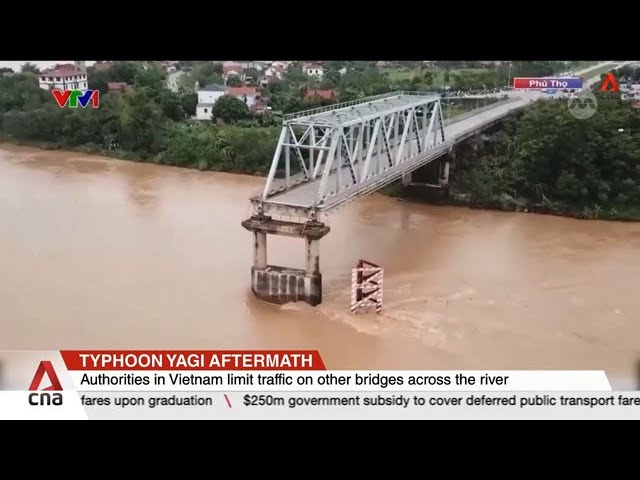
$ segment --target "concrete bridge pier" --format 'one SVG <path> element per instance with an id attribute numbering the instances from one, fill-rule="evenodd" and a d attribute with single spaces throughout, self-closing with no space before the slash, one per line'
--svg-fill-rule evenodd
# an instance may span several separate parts
<path id="1" fill-rule="evenodd" d="M 273 219 L 269 216 L 257 214 L 242 222 L 242 226 L 254 234 L 254 258 L 251 272 L 253 293 L 259 298 L 270 303 L 281 304 L 290 302 L 303 301 L 314 306 L 320 304 L 322 300 L 322 276 L 320 272 L 320 263 L 319 240 L 331 231 L 329 227 L 320 222 L 310 221 L 303 223 L 291 222 Z M 267 257 L 267 234 L 304 238 L 306 249 L 306 263 L 305 270 L 273 265 L 269 265 Z"/>
<path id="2" fill-rule="evenodd" d="M 439 168 L 439 186 L 444 187 L 448 186 L 449 180 L 450 160 L 448 156 L 444 156 L 440 161 Z"/>

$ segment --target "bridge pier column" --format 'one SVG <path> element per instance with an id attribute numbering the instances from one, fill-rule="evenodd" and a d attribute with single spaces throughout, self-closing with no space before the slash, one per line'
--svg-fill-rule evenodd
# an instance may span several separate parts
<path id="1" fill-rule="evenodd" d="M 252 269 L 252 292 L 260 299 L 271 303 L 282 304 L 289 302 L 303 301 L 314 306 L 320 304 L 322 300 L 322 278 L 319 265 L 320 261 L 319 242 L 330 230 L 328 226 L 316 221 L 310 221 L 303 223 L 274 220 L 268 216 L 257 214 L 242 222 L 242 226 L 254 234 L 254 257 Z M 306 269 L 298 269 L 267 264 L 267 234 L 304 238 L 306 249 Z"/>
<path id="2" fill-rule="evenodd" d="M 267 266 L 267 237 L 266 233 L 258 231 L 254 231 L 254 260 L 253 264 L 254 268 L 259 269 L 265 269 Z"/>
<path id="3" fill-rule="evenodd" d="M 319 263 L 319 240 L 313 239 L 309 237 L 306 237 L 306 274 L 309 275 L 320 274 Z"/>
<path id="4" fill-rule="evenodd" d="M 402 184 L 403 186 L 407 186 L 411 184 L 412 182 L 412 173 L 410 172 L 408 173 L 403 175 L 402 178 Z"/>
<path id="5" fill-rule="evenodd" d="M 449 182 L 449 177 L 450 163 L 448 158 L 444 157 L 440 162 L 440 166 L 439 185 L 442 186 L 447 186 Z"/>

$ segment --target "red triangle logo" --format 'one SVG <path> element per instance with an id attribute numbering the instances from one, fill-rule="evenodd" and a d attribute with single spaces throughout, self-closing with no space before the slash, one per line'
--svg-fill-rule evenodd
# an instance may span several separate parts
<path id="1" fill-rule="evenodd" d="M 59 391 L 63 390 L 60 382 L 51 362 L 52 361 L 41 361 L 36 372 L 29 388 L 30 391 Z M 46 373 L 50 381 L 51 385 L 43 389 L 39 389 L 45 374 Z"/>

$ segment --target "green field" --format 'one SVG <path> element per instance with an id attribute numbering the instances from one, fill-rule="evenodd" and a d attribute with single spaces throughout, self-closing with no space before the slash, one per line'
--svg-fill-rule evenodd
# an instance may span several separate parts
<path id="1" fill-rule="evenodd" d="M 437 67 L 422 69 L 418 68 L 412 69 L 404 67 L 399 68 L 391 68 L 383 69 L 382 71 L 387 74 L 392 81 L 399 82 L 412 79 L 414 75 L 428 71 L 432 73 L 433 77 L 433 81 L 432 86 L 435 88 L 443 88 L 446 84 L 444 80 L 444 69 L 438 68 Z M 469 72 L 473 73 L 486 72 L 486 69 L 478 68 L 468 68 L 464 69 L 454 69 L 450 70 L 450 75 L 463 72 Z"/>
<path id="2" fill-rule="evenodd" d="M 599 62 L 595 61 L 570 61 L 570 65 L 572 69 L 576 70 L 577 69 L 585 69 L 597 64 Z"/>

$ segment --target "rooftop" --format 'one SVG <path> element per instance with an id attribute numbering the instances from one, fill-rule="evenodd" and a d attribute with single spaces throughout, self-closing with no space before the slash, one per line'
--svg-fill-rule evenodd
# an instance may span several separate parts
<path id="1" fill-rule="evenodd" d="M 241 65 L 235 64 L 230 64 L 232 65 L 227 65 L 223 66 L 223 73 L 236 72 L 242 72 L 246 69 Z"/>
<path id="2" fill-rule="evenodd" d="M 76 66 L 72 64 L 64 64 L 62 65 L 57 65 L 51 68 L 45 70 L 40 73 L 41 78 L 47 76 L 57 77 L 65 77 L 79 75 L 86 73 L 76 68 Z"/>
<path id="3" fill-rule="evenodd" d="M 215 84 L 209 84 L 204 87 L 199 89 L 199 91 L 207 91 L 220 92 L 224 92 L 226 89 L 226 87 L 221 85 Z"/>
<path id="4" fill-rule="evenodd" d="M 116 90 L 123 90 L 127 88 L 128 84 L 125 82 L 108 82 L 108 89 L 109 91 Z"/>
<path id="5" fill-rule="evenodd" d="M 243 95 L 254 95 L 258 92 L 257 91 L 255 87 L 251 87 L 244 86 L 240 87 L 229 87 L 226 91 L 227 94 L 236 96 Z"/>
<path id="6" fill-rule="evenodd" d="M 329 100 L 336 97 L 336 90 L 314 90 L 310 89 L 305 92 L 305 98 L 308 99 L 317 98 Z"/>

